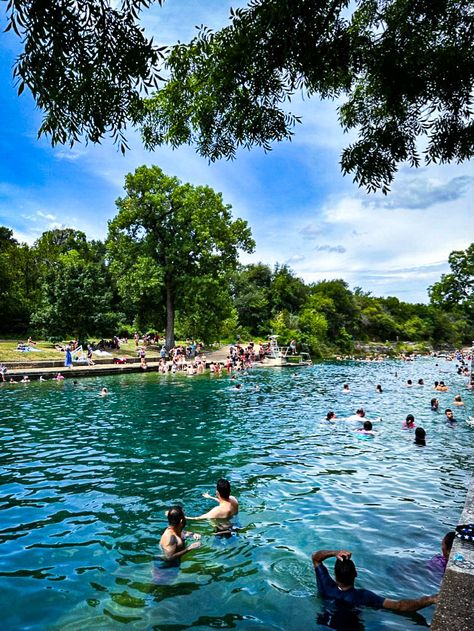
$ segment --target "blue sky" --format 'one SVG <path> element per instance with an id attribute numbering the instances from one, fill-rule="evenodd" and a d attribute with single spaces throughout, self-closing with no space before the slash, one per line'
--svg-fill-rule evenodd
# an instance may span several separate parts
<path id="1" fill-rule="evenodd" d="M 42 115 L 26 91 L 18 98 L 10 72 L 20 46 L 15 35 L 1 33 L 0 38 L 0 80 L 3 87 L 0 97 L 3 125 L 0 156 L 0 224 L 12 228 L 17 239 L 31 243 L 45 230 L 62 225 L 84 230 L 89 238 L 106 238 L 108 221 L 116 214 L 115 200 L 123 193 L 124 176 L 142 164 L 157 164 L 167 173 L 194 184 L 206 184 L 223 193 L 224 201 L 232 205 L 234 215 L 248 220 L 257 244 L 255 254 L 241 256 L 243 262 L 286 263 L 307 282 L 343 277 L 351 288 L 358 286 L 378 296 L 394 295 L 403 300 L 427 302 L 426 288 L 448 270 L 447 257 L 452 250 L 466 248 L 474 239 L 474 171 L 472 163 L 433 166 L 416 170 L 402 167 L 388 196 L 368 194 L 353 184 L 350 177 L 342 177 L 339 166 L 340 151 L 350 140 L 337 123 L 336 103 L 300 98 L 293 99 L 291 111 L 302 116 L 303 123 L 297 127 L 292 142 L 278 143 L 268 155 L 260 149 L 239 152 L 236 161 L 211 164 L 197 155 L 192 147 L 162 148 L 152 153 L 143 150 L 137 134 L 130 132 L 131 149 L 124 158 L 109 141 L 98 146 L 50 147 L 47 138 L 36 139 Z M 216 29 L 227 22 L 229 6 L 243 6 L 247 3 L 222 0 L 167 0 L 163 9 L 157 6 L 143 14 L 147 31 L 162 45 L 189 40 L 195 33 L 195 25 L 205 24 Z M 5 18 L 2 14 L 0 22 L 3 31 Z"/>

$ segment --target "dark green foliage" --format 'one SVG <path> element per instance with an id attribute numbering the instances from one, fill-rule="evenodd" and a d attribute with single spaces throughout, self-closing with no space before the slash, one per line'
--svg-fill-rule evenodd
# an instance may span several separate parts
<path id="1" fill-rule="evenodd" d="M 74 143 L 82 137 L 97 143 L 109 132 L 124 152 L 126 147 L 124 132 L 128 121 L 134 118 L 134 113 L 140 106 L 141 93 L 144 88 L 156 86 L 158 66 L 162 52 L 147 39 L 137 23 L 139 12 L 152 4 L 154 0 L 125 0 L 118 3 L 118 8 L 111 8 L 110 3 L 100 0 L 49 0 L 45 2 L 37 0 L 9 0 L 7 7 L 9 20 L 7 30 L 13 29 L 22 39 L 24 49 L 14 68 L 19 94 L 28 86 L 38 106 L 46 112 L 39 133 L 50 135 L 53 144 Z"/>
<path id="2" fill-rule="evenodd" d="M 31 319 L 31 325 L 42 337 L 51 334 L 63 336 L 72 335 L 81 340 L 89 336 L 110 336 L 115 333 L 118 317 L 112 310 L 112 292 L 110 288 L 110 277 L 103 260 L 97 263 L 89 261 L 76 250 L 72 249 L 58 258 L 44 273 L 39 303 Z"/>
<path id="3" fill-rule="evenodd" d="M 167 61 L 172 77 L 159 92 L 145 103 L 148 112 L 143 121 L 143 139 L 149 148 L 168 141 L 174 146 L 193 142 L 200 153 L 212 160 L 233 157 L 239 146 L 261 145 L 268 151 L 272 142 L 290 138 L 299 116 L 289 114 L 284 106 L 297 89 L 326 98 L 345 97 L 346 101 L 339 109 L 340 121 L 344 129 L 356 129 L 360 138 L 343 151 L 341 162 L 343 173 L 354 173 L 354 181 L 369 189 L 387 191 L 399 164 L 403 161 L 417 167 L 422 159 L 416 142 L 421 138 L 427 143 L 424 163 L 469 159 L 474 153 L 472 98 L 474 83 L 474 7 L 471 0 L 357 0 L 349 13 L 347 0 L 324 1 L 320 0 L 252 0 L 246 9 L 234 10 L 230 25 L 215 33 L 203 28 L 191 44 L 174 46 Z"/>
<path id="4" fill-rule="evenodd" d="M 32 277 L 32 257 L 28 247 L 20 244 L 14 239 L 12 231 L 5 227 L 0 227 L 0 333 L 21 333 L 26 330 L 29 321 L 31 306 L 33 301 L 34 281 Z"/>
<path id="5" fill-rule="evenodd" d="M 113 7 L 104 0 L 8 0 L 8 26 L 22 38 L 23 50 L 14 69 L 20 94 L 26 85 L 45 114 L 40 130 L 57 143 L 73 143 L 82 138 L 96 143 L 109 133 L 124 152 L 127 146 L 124 134 L 128 122 L 141 126 L 145 146 L 195 144 L 200 154 L 212 160 L 233 157 L 239 147 L 263 146 L 268 151 L 273 142 L 289 139 L 300 116 L 288 112 L 287 105 L 295 92 L 344 100 L 338 112 L 343 129 L 356 129 L 359 138 L 341 153 L 342 172 L 354 174 L 354 181 L 370 190 L 387 191 L 399 164 L 462 161 L 474 156 L 474 126 L 472 104 L 474 81 L 474 6 L 471 0 L 316 0 L 249 0 L 247 7 L 232 11 L 230 24 L 215 33 L 204 27 L 189 44 L 178 44 L 169 50 L 155 47 L 138 25 L 140 11 L 162 0 L 123 0 Z M 169 77 L 153 98 L 142 100 L 145 91 L 156 87 L 165 54 Z M 427 148 L 420 154 L 419 141 Z"/>
<path id="6" fill-rule="evenodd" d="M 440 281 L 429 287 L 428 291 L 432 305 L 452 316 L 456 316 L 458 331 L 463 331 L 463 336 L 474 338 L 474 242 L 464 251 L 453 251 L 448 258 L 452 273 L 442 275 Z"/>
<path id="7" fill-rule="evenodd" d="M 176 315 L 175 328 L 180 338 L 195 337 L 210 342 L 238 335 L 265 337 L 273 331 L 284 346 L 294 337 L 302 350 L 309 350 L 314 356 L 323 357 L 332 352 L 353 353 L 354 341 L 397 342 L 411 341 L 439 345 L 457 345 L 470 343 L 474 335 L 474 243 L 464 251 L 453 251 L 449 258 L 451 270 L 429 289 L 431 304 L 410 304 L 393 297 L 377 298 L 359 288 L 351 291 L 343 280 L 327 280 L 307 285 L 285 265 L 272 268 L 262 263 L 237 266 L 237 249 L 254 247 L 248 226 L 241 220 L 232 221 L 229 207 L 224 205 L 220 196 L 207 187 L 194 187 L 164 175 L 158 167 L 142 167 L 127 177 L 127 197 L 118 200 L 119 213 L 110 224 L 108 242 L 88 241 L 84 233 L 66 228 L 45 232 L 32 247 L 17 242 L 9 228 L 0 227 L 0 331 L 4 334 L 37 332 L 46 337 L 107 337 L 123 332 L 130 336 L 137 329 L 162 331 L 169 319 L 168 306 Z M 167 306 L 167 281 L 169 286 L 171 302 Z"/>

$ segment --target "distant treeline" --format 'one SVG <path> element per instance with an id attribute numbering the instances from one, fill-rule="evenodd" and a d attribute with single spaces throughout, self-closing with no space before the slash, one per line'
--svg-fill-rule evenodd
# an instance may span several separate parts
<path id="1" fill-rule="evenodd" d="M 192 291 L 180 302 L 175 314 L 174 329 L 177 339 L 195 337 L 208 343 L 226 339 L 265 336 L 272 331 L 281 336 L 282 344 L 294 338 L 316 355 L 324 356 L 329 352 L 352 352 L 354 341 L 389 341 L 406 340 L 431 343 L 435 346 L 469 344 L 474 336 L 474 243 L 465 252 L 452 252 L 450 257 L 451 273 L 445 275 L 429 289 L 430 304 L 409 304 L 395 297 L 377 298 L 359 288 L 351 291 L 344 280 L 329 280 L 307 284 L 286 265 L 269 266 L 262 263 L 229 267 L 227 272 L 219 271 L 219 279 L 204 278 L 201 284 L 194 282 Z M 47 231 L 31 246 L 16 241 L 10 228 L 0 226 L 0 333 L 19 337 L 29 334 L 44 338 L 88 337 L 110 337 L 114 334 L 130 335 L 137 331 L 164 331 L 166 324 L 166 292 L 160 278 L 143 266 L 140 277 L 129 277 L 124 291 L 123 270 L 114 265 L 106 242 L 88 240 L 83 232 L 66 228 Z"/>

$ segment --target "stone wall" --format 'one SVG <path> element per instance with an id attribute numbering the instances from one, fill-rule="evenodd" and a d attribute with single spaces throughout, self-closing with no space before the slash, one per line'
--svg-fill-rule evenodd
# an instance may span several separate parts
<path id="1" fill-rule="evenodd" d="M 440 596 L 431 627 L 432 631 L 474 631 L 474 543 L 467 542 L 457 538 L 454 542 L 447 568 L 440 591 Z M 474 524 L 474 474 L 468 490 L 466 502 L 459 521 L 460 524 Z"/>

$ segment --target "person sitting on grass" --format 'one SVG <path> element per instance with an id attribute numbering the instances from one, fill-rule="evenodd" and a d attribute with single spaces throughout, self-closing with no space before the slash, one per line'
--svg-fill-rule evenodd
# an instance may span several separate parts
<path id="1" fill-rule="evenodd" d="M 395 600 L 386 598 L 366 589 L 354 588 L 355 580 L 357 576 L 356 566 L 351 559 L 352 553 L 346 550 L 320 550 L 313 553 L 312 560 L 315 571 L 318 590 L 321 597 L 334 600 L 353 607 L 366 606 L 378 609 L 386 609 L 399 612 L 409 613 L 437 603 L 438 595 L 424 596 L 414 599 Z M 336 557 L 335 567 L 334 565 L 335 580 L 333 580 L 323 562 L 330 557 Z"/>

